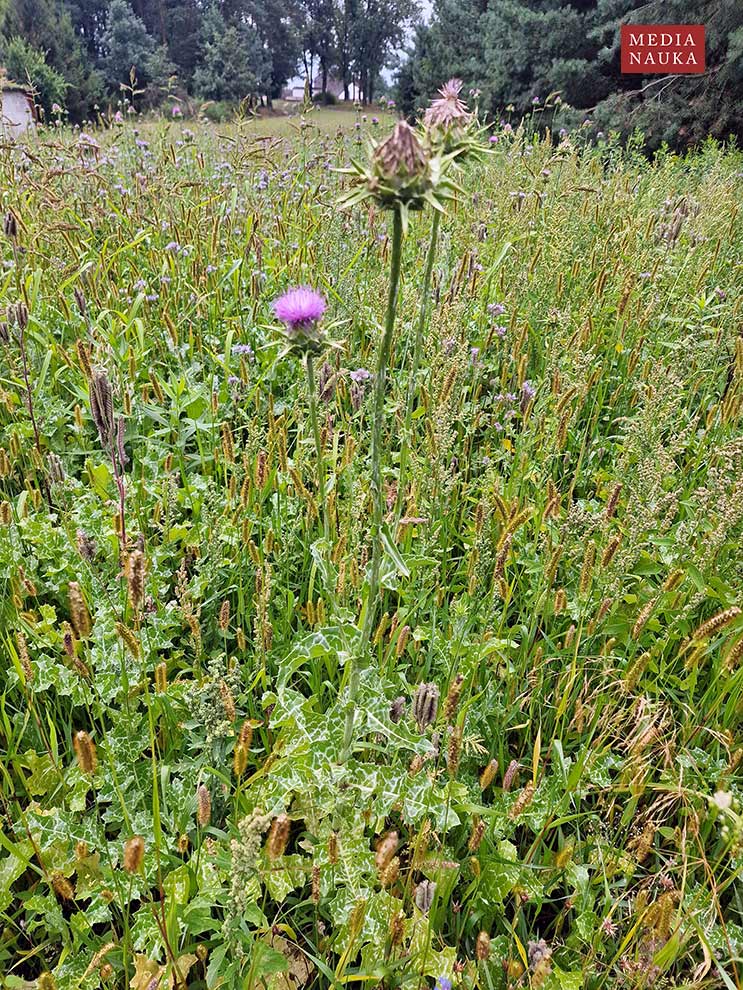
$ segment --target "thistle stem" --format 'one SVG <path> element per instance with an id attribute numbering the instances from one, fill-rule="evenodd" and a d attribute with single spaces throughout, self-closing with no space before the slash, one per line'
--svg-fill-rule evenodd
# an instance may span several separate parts
<path id="1" fill-rule="evenodd" d="M 367 598 L 365 605 L 359 653 L 350 659 L 349 692 L 349 702 L 344 735 L 344 750 L 347 757 L 350 750 L 360 676 L 360 665 L 370 641 L 376 615 L 382 550 L 381 538 L 384 504 L 381 461 L 386 375 L 390 356 L 398 299 L 402 250 L 402 222 L 399 210 L 393 212 L 393 226 L 389 284 L 385 325 L 378 355 L 373 394 L 373 418 L 371 452 L 371 486 L 373 507 L 372 526 L 372 554 Z"/>
<path id="2" fill-rule="evenodd" d="M 403 509 L 408 457 L 411 445 L 412 419 L 413 408 L 417 391 L 417 380 L 423 346 L 423 338 L 429 315 L 431 299 L 430 286 L 433 267 L 437 250 L 440 219 L 441 213 L 436 209 L 434 212 L 425 266 L 420 308 L 413 353 L 412 364 L 409 375 L 404 425 L 401 449 L 397 499 L 395 518 L 399 519 Z"/>
<path id="3" fill-rule="evenodd" d="M 317 481 L 318 495 L 323 525 L 323 535 L 326 540 L 330 540 L 330 527 L 325 494 L 325 475 L 321 433 L 320 433 L 317 403 L 317 395 L 314 368 L 313 355 L 308 352 L 305 359 L 305 364 L 309 393 L 309 411 L 316 449 L 317 465 Z"/>

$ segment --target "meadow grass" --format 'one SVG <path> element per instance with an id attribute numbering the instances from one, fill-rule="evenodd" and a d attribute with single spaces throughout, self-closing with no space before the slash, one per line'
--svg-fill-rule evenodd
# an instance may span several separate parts
<path id="1" fill-rule="evenodd" d="M 369 205 L 340 211 L 348 155 L 363 158 L 362 137 L 388 127 L 335 110 L 296 120 L 127 125 L 89 135 L 47 130 L 26 148 L 0 148 L 5 227 L 0 338 L 0 802 L 0 986 L 46 990 L 297 987 L 519 988 L 741 987 L 743 979 L 743 924 L 741 523 L 743 519 L 742 154 L 710 144 L 683 159 L 570 134 L 564 140 L 499 129 L 487 159 L 460 170 L 460 193 L 439 222 L 437 252 L 430 251 L 431 211 L 412 216 L 402 247 L 400 293 L 379 423 L 384 520 L 372 525 L 372 399 L 392 251 L 390 215 Z M 286 347 L 269 304 L 288 287 L 308 283 L 327 298 L 327 348 L 308 370 Z M 381 596 L 370 603 L 368 576 L 377 545 Z M 429 256 L 431 304 L 423 290 Z M 367 638 L 363 620 L 379 604 Z"/>

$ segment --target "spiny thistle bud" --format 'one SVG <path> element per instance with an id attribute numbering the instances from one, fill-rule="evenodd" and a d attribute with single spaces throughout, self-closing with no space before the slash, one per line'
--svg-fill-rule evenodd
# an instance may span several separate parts
<path id="1" fill-rule="evenodd" d="M 496 759 L 492 759 L 487 765 L 480 775 L 479 784 L 481 790 L 486 790 L 492 783 L 496 775 L 498 768 L 498 762 Z"/>
<path id="2" fill-rule="evenodd" d="M 477 960 L 483 962 L 488 960 L 490 956 L 491 940 L 487 932 L 481 931 L 477 937 L 475 945 L 475 956 Z"/>
<path id="3" fill-rule="evenodd" d="M 282 813 L 273 819 L 270 829 L 266 847 L 267 856 L 271 860 L 275 860 L 281 857 L 285 852 L 288 842 L 290 830 L 290 820 L 288 814 Z"/>
<path id="4" fill-rule="evenodd" d="M 375 859 L 375 863 L 377 870 L 381 871 L 385 868 L 392 858 L 398 846 L 399 837 L 397 831 L 391 831 L 380 840 L 376 848 Z"/>
<path id="5" fill-rule="evenodd" d="M 196 795 L 197 811 L 197 819 L 199 826 L 204 827 L 208 826 L 211 820 L 211 795 L 208 789 L 204 784 L 200 784 L 197 789 Z"/>
<path id="6" fill-rule="evenodd" d="M 124 850 L 123 867 L 125 871 L 131 874 L 139 872 L 143 866 L 145 847 L 144 838 L 141 836 L 134 836 L 127 840 L 124 846 Z"/>
<path id="7" fill-rule="evenodd" d="M 78 731 L 73 738 L 73 745 L 81 771 L 86 774 L 91 775 L 95 773 L 97 766 L 97 754 L 95 745 L 87 732 L 83 731 Z"/>
<path id="8" fill-rule="evenodd" d="M 449 688 L 444 705 L 444 715 L 448 723 L 452 721 L 457 709 L 462 688 L 464 681 L 464 677 L 461 673 L 456 675 Z"/>
<path id="9" fill-rule="evenodd" d="M 416 905 L 423 914 L 427 914 L 433 904 L 436 888 L 436 883 L 427 879 L 423 879 L 415 888 L 414 901 Z"/>
<path id="10" fill-rule="evenodd" d="M 437 686 L 432 683 L 421 683 L 416 689 L 413 700 L 413 715 L 418 726 L 419 731 L 423 732 L 426 726 L 434 722 L 437 715 L 440 692 Z"/>
<path id="11" fill-rule="evenodd" d="M 57 990 L 57 984 L 56 980 L 51 972 L 46 971 L 39 976 L 36 985 L 38 990 Z"/>
<path id="12" fill-rule="evenodd" d="M 373 164 L 374 172 L 380 183 L 375 192 L 382 206 L 394 206 L 397 198 L 413 202 L 424 193 L 428 183 L 429 164 L 426 152 L 415 132 L 406 122 L 401 120 L 397 122 L 391 134 L 373 152 Z"/>
<path id="13" fill-rule="evenodd" d="M 95 370 L 92 375 L 89 392 L 90 396 L 91 413 L 102 443 L 106 448 L 113 443 L 114 438 L 115 424 L 113 408 L 113 394 L 110 382 L 104 371 Z"/>

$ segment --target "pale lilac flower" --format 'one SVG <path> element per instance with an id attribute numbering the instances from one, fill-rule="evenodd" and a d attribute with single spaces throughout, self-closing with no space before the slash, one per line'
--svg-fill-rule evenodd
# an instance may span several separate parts
<path id="1" fill-rule="evenodd" d="M 359 368 L 349 373 L 349 376 L 354 383 L 362 384 L 372 379 L 372 374 L 366 368 Z"/>
<path id="2" fill-rule="evenodd" d="M 493 327 L 493 331 L 497 337 L 501 338 L 501 339 L 505 337 L 507 333 L 508 328 L 504 325 L 497 325 Z"/>
<path id="3" fill-rule="evenodd" d="M 496 302 L 488 304 L 487 308 L 489 313 L 494 316 L 501 315 L 505 312 L 506 308 L 505 303 Z"/>
<path id="4" fill-rule="evenodd" d="M 254 351 L 249 343 L 239 343 L 232 346 L 232 354 L 236 356 L 245 356 L 251 359 L 254 357 Z"/>
<path id="5" fill-rule="evenodd" d="M 179 117 L 182 115 L 182 111 L 180 107 L 177 105 L 173 105 L 171 113 L 174 118 Z"/>

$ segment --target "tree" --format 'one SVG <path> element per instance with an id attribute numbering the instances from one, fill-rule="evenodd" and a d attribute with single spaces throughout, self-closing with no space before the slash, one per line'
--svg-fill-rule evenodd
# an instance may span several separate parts
<path id="1" fill-rule="evenodd" d="M 249 25 L 227 22 L 217 7 L 213 6 L 206 13 L 202 27 L 201 57 L 194 75 L 194 89 L 202 98 L 216 100 L 239 101 L 247 97 L 260 94 L 270 85 L 271 67 L 270 57 L 257 33 Z"/>
<path id="2" fill-rule="evenodd" d="M 92 106 L 102 95 L 102 83 L 76 32 L 69 13 L 60 0 L 10 0 L 6 7 L 2 23 L 2 35 L 6 42 L 14 38 L 22 38 L 31 48 L 43 53 L 43 62 L 61 76 L 65 83 L 64 103 L 73 121 L 81 121 L 89 113 Z M 36 61 L 37 71 L 41 71 L 41 65 Z"/>
<path id="3" fill-rule="evenodd" d="M 51 115 L 53 104 L 64 105 L 66 86 L 64 78 L 46 62 L 43 52 L 33 47 L 22 38 L 16 36 L 3 45 L 3 59 L 9 78 L 23 84 L 29 83 L 33 89 L 35 101 L 43 108 L 47 116 Z"/>
<path id="4" fill-rule="evenodd" d="M 651 148 L 666 142 L 677 147 L 700 140 L 709 132 L 721 138 L 733 133 L 743 137 L 743 121 L 735 109 L 743 100 L 743 5 L 719 0 L 511 0 L 436 0 L 430 26 L 416 35 L 413 53 L 398 78 L 401 105 L 408 114 L 426 104 L 444 80 L 455 75 L 482 92 L 481 104 L 494 115 L 510 103 L 522 114 L 532 110 L 532 100 L 558 90 L 563 100 L 581 112 L 573 117 L 579 122 L 589 110 L 598 130 L 617 130 L 626 136 L 639 126 L 644 132 Z M 707 31 L 707 70 L 703 75 L 651 76 L 620 74 L 619 29 L 621 23 L 704 23 Z"/>
<path id="5" fill-rule="evenodd" d="M 373 102 L 375 89 L 382 69 L 395 51 L 400 47 L 407 33 L 420 17 L 420 0 L 358 0 L 351 28 L 353 63 L 365 103 Z"/>
<path id="6" fill-rule="evenodd" d="M 246 0 L 244 11 L 245 18 L 261 39 L 266 52 L 270 54 L 271 66 L 266 92 L 269 106 L 273 98 L 279 97 L 286 82 L 295 74 L 301 53 L 300 28 L 300 18 L 298 0 Z"/>
<path id="7" fill-rule="evenodd" d="M 152 90 L 163 84 L 172 68 L 164 48 L 158 45 L 148 32 L 143 22 L 125 0 L 111 0 L 105 27 L 101 37 L 101 47 L 103 54 L 100 60 L 100 65 L 106 81 L 113 90 L 127 84 L 133 69 L 138 83 L 149 87 L 153 98 Z"/>

